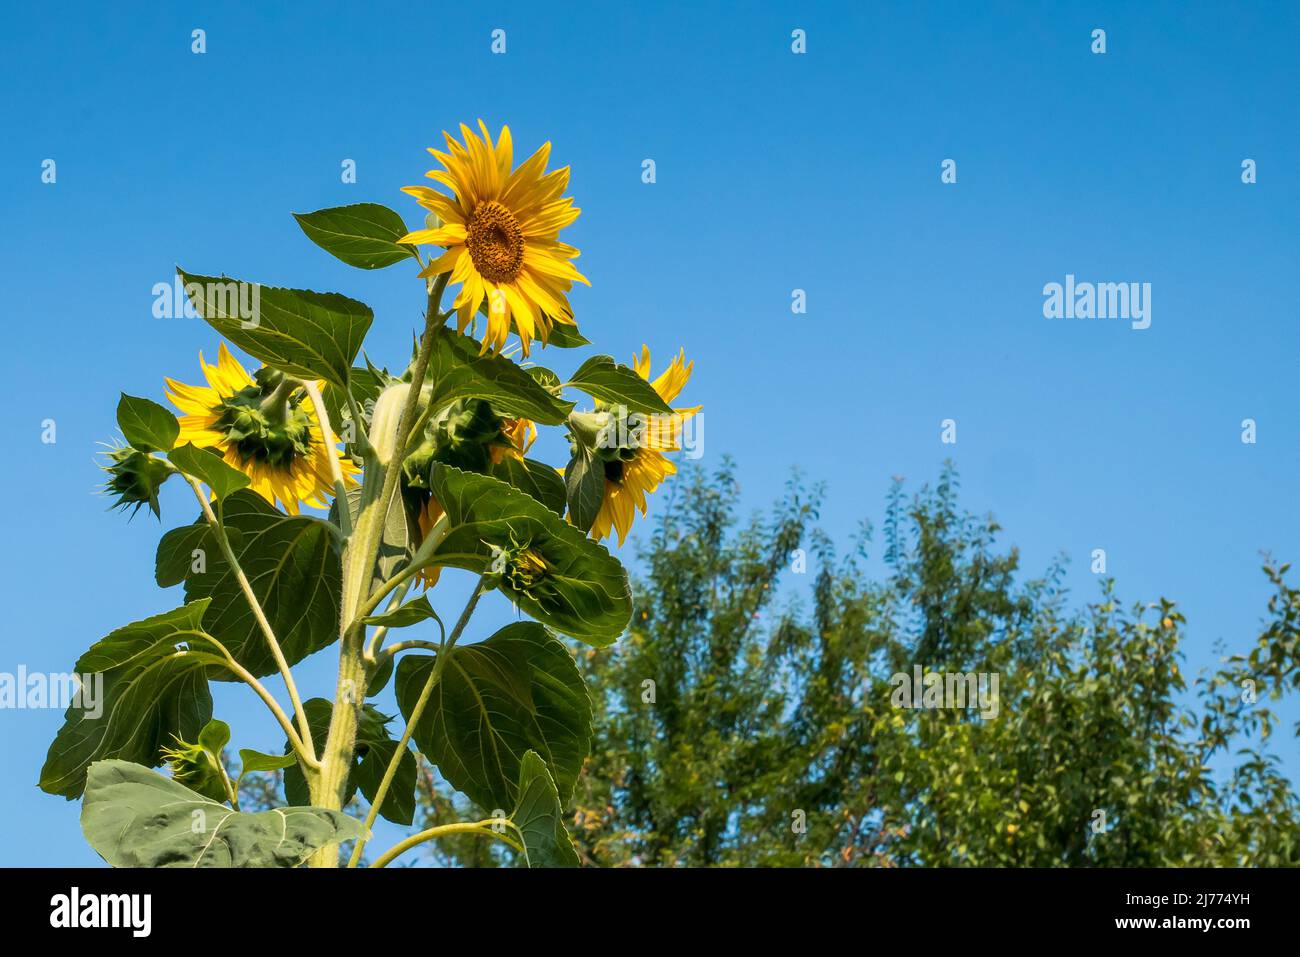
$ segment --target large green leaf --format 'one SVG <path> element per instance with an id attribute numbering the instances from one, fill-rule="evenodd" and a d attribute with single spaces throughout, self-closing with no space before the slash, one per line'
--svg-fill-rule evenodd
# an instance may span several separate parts
<path id="1" fill-rule="evenodd" d="M 531 459 L 520 459 L 512 455 L 505 455 L 492 469 L 493 475 L 529 495 L 560 516 L 564 514 L 566 503 L 565 480 L 554 467 Z"/>
<path id="2" fill-rule="evenodd" d="M 199 480 L 208 486 L 218 501 L 249 485 L 251 480 L 247 474 L 227 464 L 220 453 L 210 449 L 197 447 L 190 442 L 168 452 L 168 459 L 182 472 Z"/>
<path id="3" fill-rule="evenodd" d="M 568 380 L 568 384 L 611 405 L 625 407 L 632 413 L 672 415 L 672 410 L 645 379 L 630 367 L 619 364 L 609 355 L 597 355 L 586 360 Z"/>
<path id="4" fill-rule="evenodd" d="M 39 785 L 44 791 L 73 799 L 82 793 L 91 763 L 106 758 L 119 758 L 153 767 L 161 762 L 160 748 L 174 744 L 175 737 L 193 741 L 212 717 L 212 702 L 205 673 L 207 667 L 185 648 L 216 653 L 206 644 L 201 622 L 209 602 L 201 600 L 120 628 L 94 644 L 76 663 L 75 673 L 86 678 L 95 694 L 71 703 L 41 771 Z M 102 674 L 102 688 L 95 688 L 97 676 Z"/>
<path id="5" fill-rule="evenodd" d="M 529 867 L 578 867 L 580 862 L 563 822 L 563 814 L 555 783 L 544 760 L 534 751 L 528 751 L 521 760 L 517 787 L 518 799 L 511 816 L 524 845 L 525 861 Z"/>
<path id="6" fill-rule="evenodd" d="M 340 388 L 346 387 L 350 366 L 357 355 L 374 315 L 366 305 L 339 294 L 289 289 L 240 282 L 227 277 L 210 277 L 188 274 L 178 269 L 187 293 L 201 317 L 232 342 L 266 364 L 300 378 L 321 378 Z"/>
<path id="7" fill-rule="evenodd" d="M 438 332 L 426 375 L 429 388 L 429 399 L 438 410 L 459 399 L 476 398 L 487 400 L 498 414 L 525 417 L 541 424 L 561 424 L 574 405 L 555 395 L 525 370 L 509 359 L 494 355 L 480 355 L 477 340 L 443 326 Z"/>
<path id="8" fill-rule="evenodd" d="M 164 407 L 148 399 L 135 397 L 122 393 L 117 409 L 117 421 L 125 439 L 133 447 L 142 452 L 170 452 L 179 433 L 179 423 L 176 417 Z"/>
<path id="9" fill-rule="evenodd" d="M 336 536 L 329 524 L 309 516 L 287 517 L 256 494 L 246 490 L 233 494 L 222 504 L 222 524 L 238 531 L 237 541 L 231 542 L 239 562 L 267 618 L 290 665 L 333 643 L 338 637 L 341 568 Z M 207 573 L 191 575 L 185 581 L 186 598 L 210 597 L 212 603 L 204 619 L 206 628 L 248 670 L 259 677 L 276 672 L 277 666 L 266 640 L 250 609 L 238 580 L 219 553 L 207 555 Z M 220 680 L 236 680 L 228 671 L 218 671 L 211 676 Z"/>
<path id="10" fill-rule="evenodd" d="M 398 213 L 380 204 L 362 203 L 325 209 L 305 214 L 293 214 L 305 234 L 315 243 L 342 261 L 357 268 L 370 269 L 382 268 L 416 256 L 410 245 L 398 245 L 395 241 L 408 232 L 404 222 Z"/>
<path id="11" fill-rule="evenodd" d="M 447 511 L 451 530 L 435 552 L 431 564 L 446 565 L 481 572 L 490 567 L 499 550 L 516 553 L 523 546 L 546 562 L 546 574 L 533 588 L 521 589 L 507 573 L 500 578 L 499 588 L 524 611 L 563 633 L 595 645 L 608 645 L 620 636 L 631 616 L 632 602 L 626 573 L 620 563 L 604 548 L 531 497 L 494 478 L 435 464 L 430 478 L 433 495 Z"/>
<path id="12" fill-rule="evenodd" d="M 133 763 L 117 760 L 99 761 L 91 767 L 81 818 L 83 832 L 90 845 L 113 867 L 297 867 L 320 848 L 360 837 L 365 832 L 360 822 L 340 812 L 313 807 L 290 807 L 255 813 L 241 813 L 198 794 L 171 779 Z"/>
<path id="13" fill-rule="evenodd" d="M 452 785 L 486 809 L 513 807 L 517 799 L 521 762 L 526 752 L 539 751 L 554 770 L 559 792 L 567 802 L 591 743 L 591 705 L 586 688 L 569 651 L 537 622 L 519 622 L 507 626 L 483 642 L 454 648 L 412 735 L 418 746 Z M 436 661 L 436 656 L 412 655 L 399 662 L 395 686 L 399 707 L 408 720 Z"/>

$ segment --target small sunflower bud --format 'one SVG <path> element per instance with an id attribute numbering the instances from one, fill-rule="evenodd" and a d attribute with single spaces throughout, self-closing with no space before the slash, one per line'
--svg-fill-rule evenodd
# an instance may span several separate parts
<path id="1" fill-rule="evenodd" d="M 111 507 L 125 509 L 134 505 L 133 515 L 143 505 L 147 504 L 156 517 L 160 517 L 158 490 L 172 472 L 164 460 L 127 446 L 108 451 L 109 464 L 103 467 L 109 476 L 103 491 L 116 498 Z"/>
<path id="2" fill-rule="evenodd" d="M 176 746 L 163 748 L 161 753 L 164 760 L 169 766 L 174 780 L 195 792 L 219 802 L 226 802 L 229 798 L 226 786 L 226 778 L 215 756 L 201 745 L 187 743 L 176 737 Z"/>

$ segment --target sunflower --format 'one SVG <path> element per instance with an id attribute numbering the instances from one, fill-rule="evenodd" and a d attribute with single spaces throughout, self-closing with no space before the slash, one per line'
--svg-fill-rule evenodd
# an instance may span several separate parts
<path id="1" fill-rule="evenodd" d="M 428 150 L 444 166 L 426 174 L 454 192 L 451 198 L 428 187 L 414 186 L 403 189 L 440 220 L 438 226 L 407 233 L 398 243 L 437 245 L 447 250 L 419 273 L 424 279 L 450 272 L 450 281 L 462 286 L 453 304 L 461 332 L 485 303 L 489 320 L 480 351 L 501 351 L 513 325 L 526 357 L 534 337 L 546 343 L 554 323 L 575 324 L 567 293 L 575 281 L 591 285 L 569 261 L 579 256 L 579 250 L 558 240 L 560 230 L 575 221 L 580 212 L 569 197 L 561 197 L 569 182 L 569 167 L 545 173 L 551 145 L 546 143 L 513 171 L 513 147 L 509 127 L 503 126 L 495 145 L 484 122 L 479 121 L 481 137 L 461 123 L 463 144 L 444 131 L 448 152 Z"/>
<path id="2" fill-rule="evenodd" d="M 524 418 L 503 417 L 500 421 L 500 433 L 496 440 L 485 444 L 489 465 L 496 466 L 509 457 L 522 462 L 524 456 L 537 437 L 537 427 L 531 420 Z M 417 518 L 421 541 L 430 534 L 434 526 L 444 513 L 444 509 L 438 501 L 430 495 L 420 507 Z M 440 565 L 423 568 L 418 574 L 418 579 L 426 590 L 437 583 L 441 569 Z"/>
<path id="3" fill-rule="evenodd" d="M 603 499 L 590 533 L 597 539 L 607 538 L 615 530 L 621 547 L 630 529 L 636 509 L 644 516 L 648 511 L 646 495 L 654 492 L 666 477 L 676 473 L 676 466 L 662 453 L 679 450 L 682 422 L 698 413 L 701 406 L 675 410 L 672 416 L 651 416 L 644 422 L 633 445 L 616 450 L 616 456 L 604 458 L 605 484 Z M 684 387 L 693 370 L 693 361 L 687 364 L 683 349 L 658 377 L 650 380 L 651 362 L 648 346 L 643 346 L 641 356 L 634 359 L 635 371 L 647 380 L 665 403 L 671 403 Z"/>
<path id="4" fill-rule="evenodd" d="M 176 442 L 220 450 L 226 463 L 249 476 L 251 489 L 273 504 L 278 501 L 289 514 L 298 514 L 300 503 L 325 508 L 334 488 L 328 453 L 315 412 L 303 389 L 267 367 L 250 376 L 222 342 L 217 365 L 208 365 L 200 352 L 199 361 L 209 386 L 191 386 L 166 377 L 167 398 L 185 414 L 177 417 L 181 428 Z M 339 455 L 345 482 L 349 487 L 357 485 L 353 477 L 361 471 L 345 456 Z"/>

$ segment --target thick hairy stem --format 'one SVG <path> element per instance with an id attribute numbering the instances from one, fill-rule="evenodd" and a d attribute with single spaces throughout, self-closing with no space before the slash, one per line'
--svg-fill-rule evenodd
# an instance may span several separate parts
<path id="1" fill-rule="evenodd" d="M 235 555 L 224 528 L 214 511 L 200 483 L 189 476 L 185 476 L 201 506 L 207 521 L 212 528 L 224 558 L 235 577 L 256 620 L 266 640 L 287 690 L 298 721 L 302 747 L 312 762 L 316 760 L 315 746 L 290 668 L 272 628 L 246 576 Z"/>
<path id="2" fill-rule="evenodd" d="M 393 455 L 383 465 L 374 451 L 367 458 L 361 508 L 343 556 L 343 591 L 340 618 L 341 643 L 337 685 L 329 732 L 322 759 L 322 770 L 311 792 L 314 805 L 341 811 L 355 749 L 356 733 L 368 678 L 365 657 L 365 626 L 357 621 L 359 608 L 369 599 L 373 574 L 387 517 L 397 491 L 406 440 L 414 422 L 419 395 L 441 321 L 438 307 L 449 276 L 443 274 L 429 289 L 425 327 L 414 367 L 410 389 L 399 421 Z M 338 866 L 337 846 L 331 844 L 317 852 L 310 861 L 314 867 Z M 386 442 L 381 436 L 370 436 L 370 444 Z M 372 492 L 380 478 L 383 484 L 377 496 Z"/>
<path id="3" fill-rule="evenodd" d="M 484 579 L 481 575 L 459 619 L 451 632 L 440 646 L 434 666 L 408 718 L 402 736 L 377 790 L 365 823 L 367 832 L 371 829 L 397 771 L 408 744 L 446 664 L 451 651 L 471 617 L 484 588 Z M 348 865 L 354 868 L 359 861 L 367 840 L 364 835 L 356 843 Z"/>

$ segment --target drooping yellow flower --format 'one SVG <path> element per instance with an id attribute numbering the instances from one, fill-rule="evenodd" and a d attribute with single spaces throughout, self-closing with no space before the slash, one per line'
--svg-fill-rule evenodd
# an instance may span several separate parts
<path id="1" fill-rule="evenodd" d="M 200 352 L 200 363 L 208 386 L 191 386 L 166 377 L 167 398 L 185 414 L 177 417 L 181 427 L 176 443 L 221 450 L 225 462 L 249 476 L 251 489 L 273 504 L 278 501 L 288 514 L 298 514 L 300 503 L 326 508 L 334 487 L 327 449 L 316 414 L 304 390 L 276 382 L 277 374 L 259 371 L 257 379 L 249 375 L 222 342 L 217 365 L 208 365 Z M 346 485 L 355 487 L 359 469 L 340 452 L 340 461 Z"/>
<path id="2" fill-rule="evenodd" d="M 573 314 L 566 295 L 575 281 L 591 285 L 569 261 L 579 256 L 579 250 L 558 240 L 559 231 L 573 222 L 581 211 L 562 195 L 569 182 L 569 167 L 545 173 L 551 145 L 547 142 L 520 166 L 513 169 L 513 146 L 509 128 L 504 125 L 495 143 L 480 119 L 481 137 L 461 123 L 463 144 L 444 131 L 448 151 L 428 150 L 445 167 L 426 174 L 453 191 L 453 198 L 427 187 L 414 186 L 403 189 L 440 220 L 438 227 L 416 230 L 399 239 L 399 243 L 437 245 L 446 249 L 419 274 L 426 278 L 450 272 L 450 281 L 462 287 L 453 303 L 462 332 L 483 304 L 487 305 L 488 321 L 481 350 L 501 351 L 514 323 L 525 357 L 534 338 L 546 343 L 554 323 L 573 325 Z"/>
<path id="3" fill-rule="evenodd" d="M 663 453 L 679 450 L 683 422 L 695 415 L 702 407 L 675 409 L 672 416 L 650 416 L 643 422 L 633 447 L 625 450 L 616 461 L 605 460 L 605 490 L 600 509 L 591 530 L 593 537 L 603 540 L 616 530 L 620 546 L 624 542 L 633 522 L 635 510 L 645 516 L 648 511 L 646 496 L 654 492 L 666 477 L 676 473 L 676 465 Z M 648 346 L 643 346 L 641 357 L 633 359 L 636 372 L 649 382 L 665 403 L 671 404 L 688 381 L 693 369 L 693 362 L 687 363 L 683 349 L 658 377 L 650 380 L 651 362 Z"/>

